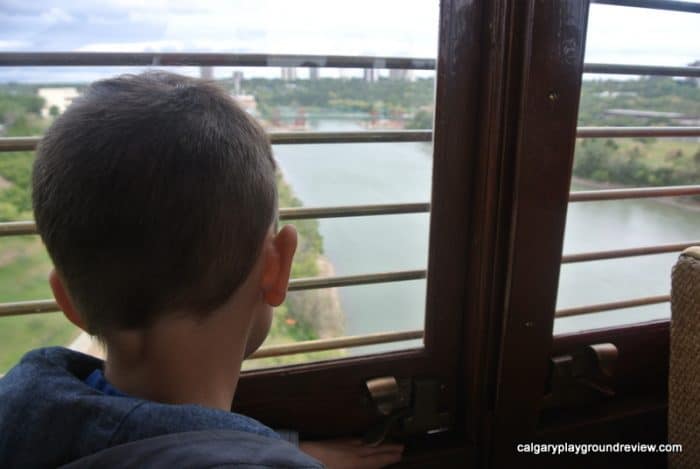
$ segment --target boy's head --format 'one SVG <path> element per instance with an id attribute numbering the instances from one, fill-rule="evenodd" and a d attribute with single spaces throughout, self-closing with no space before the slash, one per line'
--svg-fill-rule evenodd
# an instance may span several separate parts
<path id="1" fill-rule="evenodd" d="M 178 311 L 204 318 L 227 301 L 247 278 L 259 258 L 265 240 L 277 217 L 277 200 L 275 166 L 268 138 L 260 126 L 234 103 L 231 97 L 222 89 L 211 83 L 163 72 L 136 74 L 95 82 L 52 125 L 39 145 L 33 173 L 33 203 L 37 228 L 57 269 L 60 281 L 86 330 L 106 338 L 111 331 L 144 329 L 166 314 Z"/>

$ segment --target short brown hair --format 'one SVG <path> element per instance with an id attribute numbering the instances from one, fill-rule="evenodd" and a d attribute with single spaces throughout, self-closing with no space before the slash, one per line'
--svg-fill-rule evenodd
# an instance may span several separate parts
<path id="1" fill-rule="evenodd" d="M 275 166 L 267 134 L 223 89 L 212 83 L 164 72 L 149 72 L 138 75 L 125 75 L 93 83 L 53 124 L 39 144 L 33 172 L 33 207 L 38 230 L 57 269 L 91 333 L 103 335 L 111 329 L 134 329 L 148 326 L 159 314 L 182 309 L 202 316 L 224 303 L 248 276 L 258 256 L 266 233 L 277 214 Z"/>

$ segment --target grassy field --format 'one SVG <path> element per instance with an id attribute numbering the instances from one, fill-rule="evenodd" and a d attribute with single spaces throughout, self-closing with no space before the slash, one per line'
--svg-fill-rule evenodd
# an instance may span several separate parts
<path id="1" fill-rule="evenodd" d="M 618 146 L 618 152 L 628 154 L 637 148 L 639 152 L 648 166 L 653 169 L 671 166 L 686 169 L 691 169 L 695 163 L 694 159 L 694 155 L 700 151 L 700 143 L 686 140 L 670 139 L 659 138 L 653 141 L 643 143 L 633 139 L 615 139 L 615 142 Z"/>
<path id="2" fill-rule="evenodd" d="M 51 267 L 51 262 L 39 238 L 34 236 L 0 238 L 0 302 L 23 301 L 52 298 L 47 279 L 48 273 Z M 36 347 L 52 345 L 66 345 L 80 332 L 59 313 L 47 313 L 31 315 L 6 317 L 0 318 L 0 374 L 5 372 L 27 351 Z"/>
<path id="3" fill-rule="evenodd" d="M 700 142 L 683 139 L 660 138 L 656 139 L 638 138 L 628 138 L 624 139 L 577 139 L 573 173 L 576 177 L 602 183 L 641 187 L 654 186 L 669 186 L 689 184 L 696 184 L 700 178 Z"/>

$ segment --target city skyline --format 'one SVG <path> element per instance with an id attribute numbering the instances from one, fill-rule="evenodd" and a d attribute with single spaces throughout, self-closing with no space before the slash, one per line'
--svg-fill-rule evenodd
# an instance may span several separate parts
<path id="1" fill-rule="evenodd" d="M 112 0 L 96 5 L 88 0 L 29 2 L 18 0 L 1 0 L 0 5 L 0 51 L 199 52 L 435 57 L 437 52 L 438 1 L 357 0 L 352 4 L 315 0 L 279 1 L 273 0 L 243 1 L 210 0 L 198 2 L 154 0 L 146 3 L 136 0 Z M 591 8 L 586 55 L 587 62 L 608 62 L 682 66 L 700 58 L 700 15 L 593 4 Z M 44 67 L 0 67 L 0 81 L 45 82 L 47 77 L 59 82 L 88 81 L 105 76 L 140 70 L 134 67 L 52 67 L 49 72 Z M 218 67 L 212 71 L 216 78 L 231 77 L 234 71 L 243 71 L 246 77 L 280 77 L 280 68 L 240 67 Z M 364 70 L 319 69 L 319 77 L 363 77 Z M 198 67 L 179 67 L 178 71 L 195 76 L 199 75 Z M 298 69 L 297 78 L 309 78 L 309 69 Z M 388 76 L 388 72 L 382 69 L 378 76 Z M 417 76 L 423 76 L 431 72 L 417 72 Z"/>

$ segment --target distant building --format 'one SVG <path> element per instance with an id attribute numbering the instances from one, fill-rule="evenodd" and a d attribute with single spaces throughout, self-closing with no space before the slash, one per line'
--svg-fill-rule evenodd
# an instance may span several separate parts
<path id="1" fill-rule="evenodd" d="M 214 68 L 211 66 L 201 66 L 200 69 L 200 78 L 204 79 L 205 80 L 213 80 L 214 78 Z"/>
<path id="2" fill-rule="evenodd" d="M 254 95 L 232 95 L 234 100 L 243 110 L 252 115 L 255 116 L 257 115 L 257 103 L 256 99 Z"/>
<path id="3" fill-rule="evenodd" d="M 318 80 L 320 77 L 320 71 L 318 67 L 310 67 L 309 70 L 309 79 L 312 80 Z"/>
<path id="4" fill-rule="evenodd" d="M 608 90 L 597 93 L 597 96 L 604 98 L 630 97 L 634 97 L 638 96 L 638 92 L 626 91 L 606 91 Z"/>
<path id="5" fill-rule="evenodd" d="M 687 126 L 691 126 L 692 127 L 700 125 L 700 116 L 685 115 L 685 114 L 675 112 L 655 111 L 632 109 L 609 109 L 604 111 L 605 116 L 618 116 L 642 119 L 667 119 L 668 125 Z M 679 137 L 680 140 L 695 141 L 700 142 L 700 137 Z"/>
<path id="6" fill-rule="evenodd" d="M 403 69 L 390 69 L 389 72 L 389 78 L 395 80 L 400 80 L 413 81 L 414 78 L 411 70 Z"/>
<path id="7" fill-rule="evenodd" d="M 612 116 L 619 116 L 643 118 L 659 118 L 676 119 L 686 117 L 681 113 L 673 112 L 653 111 L 633 109 L 609 109 L 604 111 L 604 114 Z"/>
<path id="8" fill-rule="evenodd" d="M 75 98 L 79 96 L 78 88 L 70 87 L 62 87 L 58 88 L 39 88 L 37 91 L 38 95 L 44 100 L 44 106 L 41 110 L 42 117 L 47 118 L 51 115 L 52 108 L 55 108 L 58 114 L 62 114 Z"/>
<path id="9" fill-rule="evenodd" d="M 376 82 L 378 79 L 378 70 L 373 68 L 365 68 L 364 71 L 363 77 L 365 81 L 372 82 Z"/>
<path id="10" fill-rule="evenodd" d="M 244 78 L 243 72 L 241 71 L 234 71 L 232 76 L 234 88 L 234 94 L 237 95 L 241 95 L 241 84 Z"/>
<path id="11" fill-rule="evenodd" d="M 694 81 L 696 85 L 696 86 L 700 88 L 700 77 L 688 77 L 688 80 Z M 693 62 L 689 64 L 688 65 L 688 66 L 693 67 L 700 67 L 700 60 L 697 60 Z"/>
<path id="12" fill-rule="evenodd" d="M 294 67 L 282 67 L 281 70 L 281 76 L 282 80 L 289 81 L 296 80 L 297 78 L 296 68 Z"/>

